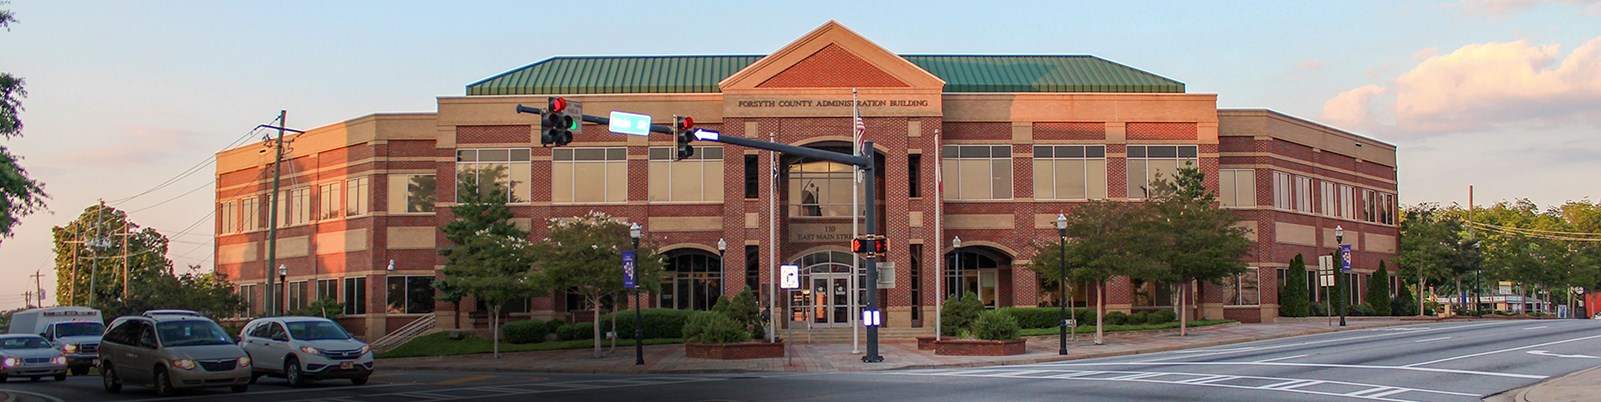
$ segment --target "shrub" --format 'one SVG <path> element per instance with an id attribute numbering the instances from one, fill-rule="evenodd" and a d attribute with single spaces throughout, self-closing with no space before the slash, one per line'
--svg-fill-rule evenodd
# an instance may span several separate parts
<path id="1" fill-rule="evenodd" d="M 592 339 L 593 335 L 593 324 L 589 322 L 581 322 L 579 323 L 572 323 L 563 325 L 557 329 L 557 336 L 559 340 L 571 340 Z"/>
<path id="2" fill-rule="evenodd" d="M 1397 291 L 1397 296 L 1391 300 L 1391 314 L 1394 316 L 1409 316 L 1418 311 L 1416 298 L 1411 292 L 1408 286 L 1403 284 Z"/>
<path id="3" fill-rule="evenodd" d="M 994 311 L 988 311 L 981 314 L 974 324 L 975 335 L 978 339 L 995 341 L 1019 339 L 1020 327 L 1017 319 L 1012 315 Z"/>
<path id="4" fill-rule="evenodd" d="M 1126 319 L 1125 324 L 1130 325 L 1139 325 L 1144 324 L 1149 317 L 1150 313 L 1146 311 L 1140 311 L 1130 314 Z"/>
<path id="5" fill-rule="evenodd" d="M 1323 304 L 1319 303 L 1309 304 L 1309 316 L 1315 316 L 1322 317 L 1328 315 L 1326 310 Z"/>
<path id="6" fill-rule="evenodd" d="M 1389 284 L 1390 284 L 1388 272 L 1384 261 L 1380 261 L 1380 265 L 1377 271 L 1373 274 L 1369 276 L 1369 280 L 1367 292 L 1367 304 L 1372 313 L 1367 315 L 1387 316 L 1391 315 L 1391 301 Z"/>
<path id="7" fill-rule="evenodd" d="M 546 322 L 545 324 L 548 332 L 553 334 L 562 326 L 568 324 L 565 320 L 558 318 L 556 319 L 552 319 Z"/>
<path id="8" fill-rule="evenodd" d="M 941 332 L 945 334 L 957 335 L 966 330 L 970 331 L 973 324 L 984 310 L 983 304 L 974 293 L 968 292 L 959 297 L 952 297 L 943 304 L 941 311 Z"/>
<path id="9" fill-rule="evenodd" d="M 712 311 L 722 314 L 732 319 L 750 332 L 753 338 L 759 338 L 765 336 L 765 330 L 762 324 L 760 308 L 754 292 L 747 290 L 738 294 L 733 298 L 722 297 L 714 306 Z"/>
<path id="10" fill-rule="evenodd" d="M 1145 322 L 1147 324 L 1160 324 L 1176 321 L 1176 314 L 1171 310 L 1161 310 L 1152 312 L 1147 318 Z"/>
<path id="11" fill-rule="evenodd" d="M 1287 317 L 1304 317 L 1309 315 L 1311 311 L 1311 306 L 1308 287 L 1306 286 L 1308 273 L 1302 255 L 1297 254 L 1292 260 L 1286 274 L 1285 283 L 1281 288 L 1279 295 L 1280 315 Z"/>
<path id="12" fill-rule="evenodd" d="M 1364 303 L 1362 304 L 1353 304 L 1348 307 L 1347 316 L 1373 316 L 1377 314 L 1373 307 Z"/>
<path id="13" fill-rule="evenodd" d="M 544 321 L 524 320 L 520 321 L 515 321 L 502 325 L 500 330 L 502 339 L 510 343 L 517 344 L 537 343 L 545 340 L 548 333 L 548 329 Z"/>
<path id="14" fill-rule="evenodd" d="M 1109 325 L 1123 325 L 1127 323 L 1129 315 L 1125 313 L 1115 311 L 1106 313 L 1104 320 L 1104 324 Z"/>
<path id="15" fill-rule="evenodd" d="M 740 326 L 741 324 L 723 314 L 708 312 L 691 315 L 682 331 L 688 342 L 712 344 L 722 344 L 743 342 L 750 340 L 750 333 Z"/>
<path id="16" fill-rule="evenodd" d="M 657 308 L 647 308 L 637 312 L 643 323 L 644 334 L 645 339 L 678 338 L 683 337 L 683 329 L 689 317 L 697 312 L 693 311 Z M 632 338 L 635 330 L 636 310 L 621 310 L 603 315 L 601 321 L 602 328 L 610 329 L 612 320 L 616 320 L 616 329 L 620 338 Z"/>
<path id="17" fill-rule="evenodd" d="M 1093 326 L 1096 318 L 1096 312 L 1091 309 L 1072 309 L 1071 313 L 1079 326 Z"/>
<path id="18" fill-rule="evenodd" d="M 1059 308 L 1053 307 L 1010 307 L 994 310 L 997 312 L 1010 316 L 1015 319 L 1021 328 L 1055 328 L 1059 326 L 1059 321 L 1061 317 L 1061 312 Z"/>

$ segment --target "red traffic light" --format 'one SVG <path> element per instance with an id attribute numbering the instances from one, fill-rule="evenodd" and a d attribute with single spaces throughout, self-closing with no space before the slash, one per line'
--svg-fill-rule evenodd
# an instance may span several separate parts
<path id="1" fill-rule="evenodd" d="M 853 253 L 860 254 L 866 253 L 870 248 L 868 240 L 860 238 L 856 238 L 851 240 L 851 250 Z"/>
<path id="2" fill-rule="evenodd" d="M 692 117 L 684 116 L 679 123 L 679 127 L 676 128 L 681 132 L 689 131 L 694 128 L 694 122 Z"/>
<path id="3" fill-rule="evenodd" d="M 551 113 L 561 113 L 566 109 L 567 105 L 567 101 L 563 98 L 558 97 L 551 100 L 549 107 Z"/>

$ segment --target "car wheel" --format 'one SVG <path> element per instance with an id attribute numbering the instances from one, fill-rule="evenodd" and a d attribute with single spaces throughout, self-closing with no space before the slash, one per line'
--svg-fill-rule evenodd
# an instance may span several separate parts
<path id="1" fill-rule="evenodd" d="M 155 393 L 159 396 L 170 396 L 174 394 L 174 388 L 171 382 L 170 374 L 163 368 L 158 366 L 155 370 L 153 381 L 154 383 Z"/>
<path id="2" fill-rule="evenodd" d="M 54 376 L 54 380 L 58 382 L 65 381 L 66 381 L 67 377 L 67 373 L 62 373 Z"/>
<path id="3" fill-rule="evenodd" d="M 115 372 L 110 362 L 106 362 L 101 369 L 101 373 L 104 388 L 107 392 L 114 393 L 120 392 L 122 385 L 117 377 Z"/>
<path id="4" fill-rule="evenodd" d="M 248 385 L 233 385 L 235 386 L 231 386 L 230 390 L 235 393 L 242 393 L 247 391 L 248 387 Z"/>
<path id="5" fill-rule="evenodd" d="M 8 379 L 8 377 L 6 375 L 2 374 L 0 374 L 0 383 L 3 383 L 7 381 Z"/>
<path id="6" fill-rule="evenodd" d="M 367 384 L 369 380 L 369 376 L 362 376 L 360 377 L 356 377 L 351 379 L 352 385 L 363 385 Z"/>
<path id="7" fill-rule="evenodd" d="M 87 366 L 80 367 L 76 367 L 71 369 L 71 374 L 77 376 L 87 375 L 90 368 Z"/>
<path id="8" fill-rule="evenodd" d="M 288 359 L 285 363 L 285 378 L 291 387 L 300 387 L 306 385 L 306 380 L 297 359 Z"/>
<path id="9" fill-rule="evenodd" d="M 265 373 L 254 371 L 251 372 L 249 379 L 249 384 L 253 385 L 257 383 L 260 377 L 264 376 Z"/>

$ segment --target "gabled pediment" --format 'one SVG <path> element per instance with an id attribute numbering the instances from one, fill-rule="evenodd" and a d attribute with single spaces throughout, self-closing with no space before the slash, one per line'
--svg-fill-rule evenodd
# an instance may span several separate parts
<path id="1" fill-rule="evenodd" d="M 894 53 L 883 48 L 835 21 L 831 20 L 804 36 L 748 66 L 718 84 L 723 92 L 757 89 L 798 88 L 892 88 L 941 90 L 945 84 L 943 80 Z"/>

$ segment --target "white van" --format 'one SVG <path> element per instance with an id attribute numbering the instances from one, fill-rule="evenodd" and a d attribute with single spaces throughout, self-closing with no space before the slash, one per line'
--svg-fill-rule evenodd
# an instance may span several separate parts
<path id="1" fill-rule="evenodd" d="M 105 327 L 100 311 L 87 307 L 64 306 L 32 309 L 13 313 L 8 333 L 14 334 L 30 334 L 42 336 L 67 357 L 69 370 L 74 375 L 86 375 L 89 369 L 98 364 L 98 349 Z"/>

